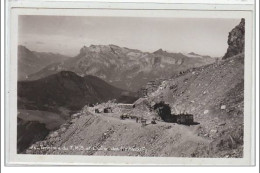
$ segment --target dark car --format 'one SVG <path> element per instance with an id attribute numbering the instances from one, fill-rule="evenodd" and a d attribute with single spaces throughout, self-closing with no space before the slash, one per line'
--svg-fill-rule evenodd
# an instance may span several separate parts
<path id="1" fill-rule="evenodd" d="M 176 120 L 178 124 L 187 124 L 188 125 L 194 123 L 193 115 L 189 114 L 181 114 L 176 116 Z"/>

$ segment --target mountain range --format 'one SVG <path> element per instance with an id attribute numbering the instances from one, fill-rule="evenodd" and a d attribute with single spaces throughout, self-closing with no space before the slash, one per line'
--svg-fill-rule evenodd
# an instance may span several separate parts
<path id="1" fill-rule="evenodd" d="M 29 75 L 37 72 L 46 66 L 56 62 L 60 62 L 70 57 L 64 55 L 46 52 L 40 52 L 32 51 L 25 47 L 26 46 L 19 45 L 18 48 L 18 79 L 19 81 L 27 79 Z"/>
<path id="2" fill-rule="evenodd" d="M 61 71 L 71 71 L 81 76 L 92 75 L 100 78 L 116 87 L 131 91 L 136 91 L 139 89 L 149 81 L 159 78 L 168 78 L 175 74 L 187 69 L 213 63 L 215 59 L 208 56 L 204 56 L 189 54 L 185 55 L 181 53 L 170 53 L 160 49 L 152 53 L 144 52 L 135 49 L 131 49 L 114 45 L 92 45 L 88 47 L 83 46 L 77 56 L 65 60 L 61 62 L 54 63 L 47 66 L 41 70 L 28 76 L 28 80 L 34 80 L 42 78 Z"/>

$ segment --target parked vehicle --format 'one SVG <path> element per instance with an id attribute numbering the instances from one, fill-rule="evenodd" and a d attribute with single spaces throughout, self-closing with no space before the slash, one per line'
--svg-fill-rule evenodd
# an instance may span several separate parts
<path id="1" fill-rule="evenodd" d="M 176 122 L 179 124 L 187 124 L 187 125 L 195 123 L 194 122 L 193 115 L 189 114 L 178 114 L 180 115 L 176 115 Z"/>
<path id="2" fill-rule="evenodd" d="M 110 107 L 106 107 L 108 108 L 104 108 L 104 113 L 112 113 L 112 108 Z"/>
<path id="3" fill-rule="evenodd" d="M 123 120 L 127 118 L 128 119 L 131 117 L 127 114 L 123 114 L 120 116 L 120 120 L 121 118 Z"/>

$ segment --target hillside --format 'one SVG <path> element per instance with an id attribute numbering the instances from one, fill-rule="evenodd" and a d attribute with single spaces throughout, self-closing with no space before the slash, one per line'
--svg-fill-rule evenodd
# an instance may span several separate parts
<path id="1" fill-rule="evenodd" d="M 188 70 L 181 74 L 176 76 L 172 79 L 162 82 L 155 91 L 150 94 L 147 99 L 151 102 L 165 101 L 171 105 L 173 113 L 177 114 L 181 112 L 189 112 L 193 114 L 203 115 L 206 114 L 211 114 L 211 116 L 218 116 L 225 115 L 226 111 L 222 112 L 217 111 L 217 109 L 221 107 L 221 105 L 226 105 L 226 109 L 232 109 L 233 105 L 227 106 L 224 100 L 228 96 L 232 96 L 235 92 L 237 93 L 236 97 L 237 101 L 236 104 L 243 100 L 243 87 L 244 79 L 243 75 L 244 68 L 243 64 L 244 54 L 240 54 L 223 61 L 222 61 L 217 64 L 214 64 L 198 68 Z M 240 112 L 229 111 L 232 115 L 236 113 L 242 115 L 244 114 Z M 217 113 L 217 115 L 214 114 L 215 109 Z M 241 111 L 243 110 L 243 107 L 240 107 Z M 233 100 L 233 98 L 229 98 L 227 99 Z M 207 113 L 203 113 L 206 111 Z"/>
<path id="2" fill-rule="evenodd" d="M 17 121 L 17 152 L 20 153 L 24 152 L 29 146 L 38 141 L 42 140 L 49 134 L 49 130 L 45 127 L 45 125 L 36 121 L 26 121 L 20 118 L 18 118 Z"/>
<path id="3" fill-rule="evenodd" d="M 80 76 L 91 75 L 99 77 L 112 85 L 130 91 L 137 91 L 138 89 L 149 81 L 159 78 L 167 78 L 178 72 L 189 68 L 201 66 L 207 64 L 213 63 L 216 59 L 208 57 L 189 57 L 179 53 L 169 53 L 165 51 L 159 50 L 153 53 L 142 52 L 138 50 L 121 47 L 114 45 L 92 45 L 88 47 L 85 46 L 80 49 L 80 53 L 75 57 L 67 60 L 63 62 L 50 65 L 36 73 L 29 76 L 28 80 L 40 79 L 41 78 L 65 70 L 74 72 Z"/>
<path id="4" fill-rule="evenodd" d="M 236 145 L 236 150 L 243 146 L 244 100 L 244 67 L 243 62 L 244 58 L 244 54 L 240 54 L 219 63 L 196 69 L 190 70 L 169 81 L 165 81 L 149 96 L 145 99 L 151 106 L 155 103 L 163 101 L 170 105 L 172 114 L 188 113 L 193 115 L 196 121 L 200 123 L 201 135 L 212 138 L 212 144 L 217 143 L 219 148 L 225 150 L 231 149 L 226 146 L 220 146 L 223 145 Z M 222 140 L 223 144 L 218 143 Z M 242 151 L 238 152 L 242 155 Z"/>
<path id="5" fill-rule="evenodd" d="M 56 62 L 60 62 L 70 57 L 68 57 L 63 55 L 51 53 L 43 52 L 38 52 L 32 51 L 25 47 L 26 46 L 19 45 L 18 48 L 18 79 L 19 81 L 27 79 L 29 75 L 35 73 L 41 69 L 48 65 Z"/>
<path id="6" fill-rule="evenodd" d="M 60 113 L 64 112 L 64 109 L 72 111 L 76 111 L 80 109 L 87 104 L 93 104 L 107 101 L 113 99 L 118 99 L 122 102 L 126 101 L 122 100 L 123 96 L 127 96 L 132 98 L 132 103 L 135 99 L 134 94 L 112 86 L 104 81 L 98 78 L 93 76 L 89 76 L 81 77 L 72 72 L 67 71 L 63 71 L 58 73 L 38 80 L 32 81 L 24 81 L 18 82 L 18 109 L 40 110 Z"/>

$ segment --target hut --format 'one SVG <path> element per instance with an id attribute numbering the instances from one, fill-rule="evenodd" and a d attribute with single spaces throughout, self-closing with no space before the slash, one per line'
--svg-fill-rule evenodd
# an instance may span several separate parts
<path id="1" fill-rule="evenodd" d="M 95 109 L 95 113 L 100 113 L 102 112 L 98 109 Z"/>
<path id="2" fill-rule="evenodd" d="M 111 107 L 108 107 L 104 108 L 104 113 L 112 113 L 112 108 Z"/>

